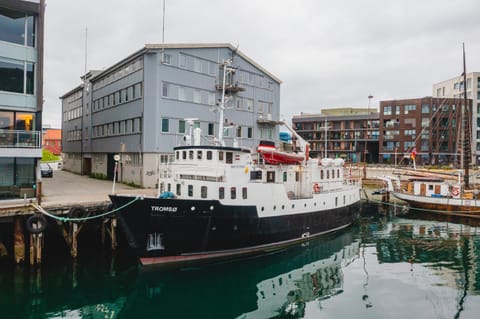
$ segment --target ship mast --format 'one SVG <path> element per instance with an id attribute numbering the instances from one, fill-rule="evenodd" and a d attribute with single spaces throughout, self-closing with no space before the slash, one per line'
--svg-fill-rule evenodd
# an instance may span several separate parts
<path id="1" fill-rule="evenodd" d="M 463 120 L 462 118 L 464 130 L 463 136 L 464 134 L 463 149 L 463 164 L 465 172 L 464 177 L 465 188 L 468 189 L 469 187 L 469 168 L 471 160 L 471 145 L 470 136 L 471 132 L 470 127 L 470 110 L 467 97 L 467 90 L 466 85 L 467 87 L 466 65 L 465 52 L 465 46 L 463 42 L 463 93 L 464 97 Z"/>

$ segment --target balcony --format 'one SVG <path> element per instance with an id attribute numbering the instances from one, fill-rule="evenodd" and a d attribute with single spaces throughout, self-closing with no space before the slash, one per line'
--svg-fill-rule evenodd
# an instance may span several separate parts
<path id="1" fill-rule="evenodd" d="M 0 148 L 22 148 L 37 149 L 41 149 L 41 135 L 39 131 L 10 130 L 0 130 Z"/>

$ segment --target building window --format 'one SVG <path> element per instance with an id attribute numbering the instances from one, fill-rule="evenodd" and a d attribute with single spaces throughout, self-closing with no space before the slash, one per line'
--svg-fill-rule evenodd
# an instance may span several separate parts
<path id="1" fill-rule="evenodd" d="M 207 151 L 206 156 L 207 160 L 212 160 L 212 151 Z"/>
<path id="2" fill-rule="evenodd" d="M 169 89 L 169 84 L 167 83 L 163 83 L 162 88 L 162 96 L 165 97 L 169 97 L 170 90 Z"/>
<path id="3" fill-rule="evenodd" d="M 185 133 L 185 121 L 183 120 L 179 120 L 178 133 L 183 133 L 181 134 Z"/>
<path id="4" fill-rule="evenodd" d="M 416 110 L 416 105 L 412 104 L 408 105 L 405 105 L 404 108 L 404 114 L 409 114 L 409 112 L 417 111 Z"/>
<path id="5" fill-rule="evenodd" d="M 383 111 L 384 109 L 384 115 L 392 115 L 392 106 L 384 106 Z"/>
<path id="6" fill-rule="evenodd" d="M 162 132 L 169 132 L 169 119 L 163 118 L 162 121 Z"/>
<path id="7" fill-rule="evenodd" d="M 242 190 L 242 197 L 243 199 L 247 199 L 248 195 L 247 197 L 248 194 L 247 193 L 247 187 L 243 187 Z"/>
<path id="8" fill-rule="evenodd" d="M 35 26 L 36 22 L 34 17 L 21 12 L 12 10 L 5 8 L 0 8 L 0 28 L 6 32 L 0 32 L 0 41 L 3 41 L 11 43 L 33 47 L 35 46 L 35 39 L 36 33 Z"/>
<path id="9" fill-rule="evenodd" d="M 231 199 L 236 199 L 236 187 L 231 187 Z"/>
<path id="10" fill-rule="evenodd" d="M 430 112 L 430 105 L 428 104 L 423 104 L 422 107 L 422 114 L 429 114 Z"/>
<path id="11" fill-rule="evenodd" d="M 236 137 L 241 138 L 242 136 L 242 128 L 241 126 L 237 126 L 236 129 Z"/>
<path id="12" fill-rule="evenodd" d="M 181 195 L 181 184 L 176 184 L 176 195 L 179 196 Z M 178 153 L 177 154 L 178 156 Z"/>
<path id="13" fill-rule="evenodd" d="M 5 91 L 10 92 L 19 93 L 34 94 L 34 63 L 27 63 L 22 61 L 0 58 L 0 91 Z"/>
<path id="14" fill-rule="evenodd" d="M 248 127 L 247 130 L 247 136 L 248 138 L 252 138 L 253 134 L 253 129 L 250 127 Z"/>

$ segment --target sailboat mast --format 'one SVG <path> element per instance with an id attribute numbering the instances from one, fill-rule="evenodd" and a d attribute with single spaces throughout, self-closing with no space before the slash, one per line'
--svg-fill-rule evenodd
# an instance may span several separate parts
<path id="1" fill-rule="evenodd" d="M 463 147 L 464 149 L 463 164 L 465 172 L 464 176 L 465 188 L 469 189 L 469 168 L 471 160 L 471 145 L 470 136 L 471 132 L 470 127 L 470 110 L 467 97 L 467 84 L 466 67 L 465 50 L 465 46 L 463 42 L 463 87 L 464 103 L 463 114 L 464 136 L 464 143 Z"/>

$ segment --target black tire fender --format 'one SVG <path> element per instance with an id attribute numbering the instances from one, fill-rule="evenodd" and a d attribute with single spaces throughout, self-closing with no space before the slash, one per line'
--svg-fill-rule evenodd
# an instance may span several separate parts
<path id="1" fill-rule="evenodd" d="M 27 219 L 25 224 L 28 231 L 33 234 L 37 234 L 41 233 L 46 229 L 47 225 L 47 221 L 44 215 L 40 214 L 34 214 Z"/>
<path id="2" fill-rule="evenodd" d="M 68 217 L 73 219 L 84 218 L 88 217 L 89 215 L 88 211 L 84 208 L 80 206 L 73 206 L 69 209 L 68 213 Z M 82 223 L 85 221 L 74 220 L 71 222 L 78 223 Z"/>

